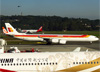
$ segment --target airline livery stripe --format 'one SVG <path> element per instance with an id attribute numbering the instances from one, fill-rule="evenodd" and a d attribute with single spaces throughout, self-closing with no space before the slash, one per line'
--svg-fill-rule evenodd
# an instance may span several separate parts
<path id="1" fill-rule="evenodd" d="M 0 69 L 0 72 L 15 72 L 17 71 L 13 71 L 4 69 Z"/>
<path id="2" fill-rule="evenodd" d="M 91 72 L 100 72 L 100 68 L 94 71 Z"/>
<path id="3" fill-rule="evenodd" d="M 38 36 L 42 38 L 42 37 L 46 38 L 44 37 L 56 37 L 54 38 L 58 37 L 62 38 L 60 37 L 67 38 L 67 37 L 70 38 L 68 37 L 74 38 L 78 38 L 76 37 L 80 38 L 78 37 L 85 38 L 91 36 L 89 35 L 15 35 L 15 37 L 38 37 Z"/>
<path id="4" fill-rule="evenodd" d="M 92 68 L 90 68 L 85 70 L 79 71 L 77 72 L 93 72 L 95 70 L 99 69 L 100 67 L 100 65 Z M 96 71 L 96 72 L 97 72 L 98 71 Z"/>
<path id="5" fill-rule="evenodd" d="M 98 66 L 100 66 L 100 63 L 97 64 L 84 64 L 73 67 L 66 69 L 58 71 L 56 72 L 76 72 L 80 71 L 81 72 L 83 70 L 84 70 Z M 89 62 L 98 62 L 99 61 L 100 62 L 100 58 L 98 58 L 92 61 Z"/>

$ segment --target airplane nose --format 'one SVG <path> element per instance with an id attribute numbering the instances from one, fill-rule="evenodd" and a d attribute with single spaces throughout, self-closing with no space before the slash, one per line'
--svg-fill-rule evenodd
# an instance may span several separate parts
<path id="1" fill-rule="evenodd" d="M 95 41 L 98 41 L 99 39 L 100 38 L 95 38 Z"/>

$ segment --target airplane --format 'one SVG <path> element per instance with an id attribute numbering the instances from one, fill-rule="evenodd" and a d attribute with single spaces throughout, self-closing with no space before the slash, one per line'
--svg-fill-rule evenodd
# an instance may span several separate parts
<path id="1" fill-rule="evenodd" d="M 25 33 L 18 33 L 15 29 L 15 32 L 13 32 L 13 29 L 11 28 L 9 29 L 8 27 L 8 31 L 3 27 L 2 26 L 3 33 L 7 35 L 12 36 L 16 34 L 14 33 L 20 34 L 27 34 Z"/>
<path id="2" fill-rule="evenodd" d="M 95 51 L 91 52 L 42 52 L 36 53 L 38 52 L 32 53 L 0 53 L 0 72 L 100 72 L 100 52 L 98 51 Z"/>
<path id="3" fill-rule="evenodd" d="M 4 33 L 10 35 L 11 35 L 15 38 L 23 40 L 32 41 L 38 41 L 47 42 L 49 45 L 49 43 L 53 43 L 66 44 L 66 42 L 73 41 L 78 41 L 83 42 L 83 41 L 87 42 L 91 42 L 91 43 L 95 41 L 98 41 L 100 39 L 95 36 L 91 35 L 81 35 L 67 34 L 32 34 L 20 33 L 15 30 L 10 24 L 11 23 L 5 23 L 7 30 L 8 33 Z"/>
<path id="4" fill-rule="evenodd" d="M 29 33 L 27 32 L 32 33 L 41 32 L 43 27 L 42 25 L 38 30 L 21 30 L 21 32 L 22 32 Z"/>

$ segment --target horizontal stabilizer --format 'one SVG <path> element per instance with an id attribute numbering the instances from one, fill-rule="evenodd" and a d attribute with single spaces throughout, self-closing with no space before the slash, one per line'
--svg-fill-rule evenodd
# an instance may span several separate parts
<path id="1" fill-rule="evenodd" d="M 8 33 L 6 29 L 3 27 L 2 26 L 3 33 L 6 34 Z"/>

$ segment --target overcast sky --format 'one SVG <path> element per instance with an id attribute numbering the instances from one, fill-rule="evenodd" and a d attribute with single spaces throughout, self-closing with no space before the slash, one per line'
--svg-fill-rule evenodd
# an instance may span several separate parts
<path id="1" fill-rule="evenodd" d="M 100 0 L 0 0 L 0 15 L 20 15 L 22 11 L 23 15 L 35 15 L 50 16 L 54 16 L 54 15 L 63 17 L 76 18 L 82 18 L 95 19 L 99 19 L 100 7 L 99 9 L 100 5 L 99 7 L 100 2 L 99 2 Z"/>

